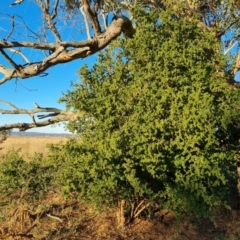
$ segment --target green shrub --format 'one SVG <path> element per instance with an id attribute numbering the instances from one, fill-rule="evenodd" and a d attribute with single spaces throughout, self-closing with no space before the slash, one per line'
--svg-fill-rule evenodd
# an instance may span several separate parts
<path id="1" fill-rule="evenodd" d="M 196 216 L 210 216 L 214 207 L 225 205 L 229 187 L 236 177 L 233 171 L 239 151 L 239 92 L 236 86 L 228 84 L 229 75 L 225 69 L 227 62 L 221 52 L 221 47 L 214 35 L 197 26 L 197 21 L 177 17 L 171 12 L 159 12 L 136 13 L 137 33 L 133 39 L 122 39 L 116 42 L 106 51 L 99 56 L 99 62 L 90 69 L 85 66 L 80 71 L 81 83 L 73 85 L 75 90 L 64 95 L 61 101 L 66 103 L 67 107 L 83 114 L 82 118 L 70 124 L 69 128 L 79 134 L 80 140 L 72 140 L 65 145 L 53 147 L 49 159 L 54 162 L 58 170 L 56 182 L 60 185 L 65 193 L 77 193 L 81 200 L 99 205 L 116 205 L 123 200 L 133 207 L 141 201 L 145 201 L 145 205 L 152 202 L 180 213 L 192 213 Z"/>
<path id="2" fill-rule="evenodd" d="M 49 187 L 51 176 L 51 170 L 49 166 L 44 166 L 41 162 L 41 156 L 35 155 L 31 161 L 27 162 L 23 160 L 18 151 L 10 151 L 5 155 L 3 156 L 0 165 L 0 189 L 1 197 L 4 198 L 7 202 L 11 200 L 19 200 L 17 199 L 30 200 L 39 199 L 43 194 Z"/>

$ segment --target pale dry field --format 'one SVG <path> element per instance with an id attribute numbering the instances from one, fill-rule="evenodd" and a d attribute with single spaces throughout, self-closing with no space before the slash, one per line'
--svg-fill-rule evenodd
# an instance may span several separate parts
<path id="1" fill-rule="evenodd" d="M 39 136 L 11 136 L 7 138 L 7 139 L 4 143 L 0 144 L 0 148 L 2 148 L 0 151 L 0 156 L 7 153 L 8 151 L 13 149 L 16 150 L 21 149 L 21 155 L 27 158 L 35 153 L 41 153 L 45 156 L 46 156 L 48 152 L 48 148 L 45 146 L 48 144 L 55 144 L 60 142 L 64 142 L 69 138 L 67 137 L 57 137 L 49 136 L 51 137 Z"/>

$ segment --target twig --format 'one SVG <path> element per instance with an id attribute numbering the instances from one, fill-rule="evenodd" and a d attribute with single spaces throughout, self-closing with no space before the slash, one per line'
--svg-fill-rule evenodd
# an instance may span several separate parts
<path id="1" fill-rule="evenodd" d="M 53 33 L 55 37 L 57 42 L 60 43 L 62 41 L 61 38 L 61 37 L 56 27 L 53 22 L 54 13 L 53 16 L 50 15 L 49 10 L 49 0 L 46 0 L 45 2 L 45 6 L 41 0 L 38 0 L 38 2 L 44 14 L 44 16 L 47 21 L 47 23 L 50 29 Z"/>
<path id="2" fill-rule="evenodd" d="M 136 207 L 134 210 L 134 214 L 132 215 L 135 215 L 139 208 L 144 204 L 145 200 L 142 200 Z"/>
<path id="3" fill-rule="evenodd" d="M 88 17 L 91 22 L 96 36 L 100 35 L 101 33 L 101 28 L 99 22 L 99 21 L 96 14 L 94 14 L 90 7 L 89 2 L 88 0 L 82 0 L 81 2 L 84 9 Z"/>
<path id="4" fill-rule="evenodd" d="M 0 98 L 0 102 L 1 102 L 15 109 L 19 109 L 17 107 L 10 102 L 5 101 L 1 99 Z"/>
<path id="5" fill-rule="evenodd" d="M 238 42 L 237 40 L 234 44 L 230 45 L 224 53 L 225 56 Z"/>
<path id="6" fill-rule="evenodd" d="M 102 12 L 104 11 L 101 11 L 101 15 L 103 19 L 103 22 L 105 30 L 106 30 L 108 26 L 107 23 L 106 17 L 104 13 Z"/>
<path id="7" fill-rule="evenodd" d="M 57 10 L 59 2 L 59 0 L 56 0 L 55 5 L 53 9 L 53 14 L 52 12 L 51 18 L 54 19 L 57 15 Z"/>
<path id="8" fill-rule="evenodd" d="M 16 49 L 9 48 L 8 50 L 14 53 L 21 55 L 24 60 L 29 64 L 30 64 L 30 62 L 26 56 L 22 53 L 20 49 L 14 50 Z"/>
<path id="9" fill-rule="evenodd" d="M 53 219 L 57 220 L 61 222 L 63 222 L 63 220 L 58 217 L 54 216 L 50 214 L 47 214 L 45 215 Z"/>
<path id="10" fill-rule="evenodd" d="M 0 48 L 0 51 L 6 60 L 16 69 L 18 69 L 18 65 L 6 54 L 4 50 Z"/>
<path id="11" fill-rule="evenodd" d="M 14 30 L 15 27 L 14 16 L 10 16 L 8 15 L 10 18 L 12 23 L 12 27 L 9 34 L 8 35 L 5 39 L 5 40 L 9 40 L 8 39 L 12 34 Z"/>
<path id="12" fill-rule="evenodd" d="M 134 218 L 137 218 L 140 213 L 150 205 L 150 203 L 149 203 L 145 205 L 134 214 Z"/>
<path id="13" fill-rule="evenodd" d="M 81 5 L 80 10 L 84 18 L 84 20 L 86 28 L 87 35 L 88 39 L 91 39 L 90 31 L 88 21 L 85 13 L 84 10 L 83 5 L 82 7 Z"/>

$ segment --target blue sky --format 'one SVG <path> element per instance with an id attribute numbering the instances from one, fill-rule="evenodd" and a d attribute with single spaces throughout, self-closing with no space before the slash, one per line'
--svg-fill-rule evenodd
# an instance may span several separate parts
<path id="1" fill-rule="evenodd" d="M 60 97 L 62 93 L 69 89 L 71 89 L 70 84 L 71 81 L 75 82 L 80 81 L 77 72 L 83 64 L 87 64 L 91 66 L 96 60 L 96 55 L 90 57 L 73 61 L 73 62 L 57 65 L 46 71 L 49 74 L 45 77 L 34 77 L 26 79 L 14 79 L 5 83 L 0 86 L 0 99 L 10 102 L 20 108 L 33 109 L 34 107 L 33 102 L 37 102 L 42 107 L 54 107 L 63 109 L 66 107 L 62 104 L 58 104 L 57 101 Z M 15 0 L 2 0 L 0 3 L 0 13 L 7 13 L 12 15 L 15 14 L 22 15 L 27 23 L 29 27 L 37 26 L 40 18 L 38 7 L 34 4 L 27 0 L 21 4 L 10 7 L 8 6 Z M 27 115 L 4 115 L 0 114 L 0 126 L 8 123 L 25 122 L 31 122 L 31 118 Z M 56 127 L 47 126 L 47 127 L 32 129 L 27 131 L 42 132 L 61 133 L 65 131 L 63 126 L 54 126 Z M 5 15 L 1 14 L 0 37 L 1 39 L 6 34 L 5 30 L 10 26 L 10 22 L 6 19 Z M 74 33 L 74 34 L 78 40 L 85 39 L 83 35 Z M 4 59 L 0 56 L 0 64 L 6 63 Z M 0 108 L 11 109 L 5 105 L 0 104 Z M 65 36 L 69 38 L 69 32 L 71 29 L 69 31 L 65 30 Z"/>

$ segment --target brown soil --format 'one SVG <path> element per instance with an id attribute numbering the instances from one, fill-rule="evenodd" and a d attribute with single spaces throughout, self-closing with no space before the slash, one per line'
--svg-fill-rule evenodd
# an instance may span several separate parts
<path id="1" fill-rule="evenodd" d="M 90 206 L 85 207 L 78 201 L 71 200 L 66 201 L 57 193 L 52 191 L 48 193 L 43 201 L 30 204 L 22 204 L 11 206 L 8 208 L 0 208 L 0 239 L 13 240 L 37 239 L 42 240 L 48 239 L 55 240 L 148 240 L 235 240 L 240 239 L 240 217 L 238 211 L 221 211 L 216 215 L 217 225 L 215 225 L 209 221 L 198 221 L 184 217 L 179 222 L 173 214 L 167 211 L 161 211 L 156 214 L 153 219 L 140 218 L 122 228 L 118 228 L 116 220 L 116 210 L 113 209 L 99 213 L 94 212 Z"/>

